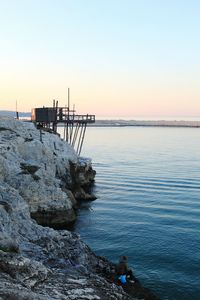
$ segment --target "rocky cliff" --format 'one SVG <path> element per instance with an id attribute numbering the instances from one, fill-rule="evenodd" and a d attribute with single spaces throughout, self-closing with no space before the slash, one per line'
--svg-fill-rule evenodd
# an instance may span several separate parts
<path id="1" fill-rule="evenodd" d="M 12 118 L 0 117 L 0 124 L 1 144 L 0 155 L 0 179 L 18 191 L 19 195 L 28 203 L 29 208 L 32 218 L 36 219 L 39 224 L 46 225 L 57 228 L 63 228 L 70 222 L 75 221 L 75 213 L 74 209 L 77 199 L 91 199 L 95 197 L 85 192 L 86 188 L 94 180 L 95 172 L 91 166 L 91 161 L 88 159 L 78 158 L 73 148 L 62 140 L 57 135 L 46 132 L 41 132 L 35 128 L 33 124 L 18 121 Z"/>
<path id="2" fill-rule="evenodd" d="M 46 299 L 134 299 L 134 295 L 146 299 L 156 299 L 151 293 L 140 286 L 133 293 L 129 291 L 129 296 L 121 286 L 116 285 L 112 279 L 114 272 L 114 265 L 103 258 L 96 256 L 77 234 L 64 230 L 55 230 L 52 228 L 64 228 L 67 224 L 75 219 L 75 207 L 78 199 L 89 199 L 94 197 L 86 192 L 88 187 L 94 179 L 95 173 L 92 168 L 90 160 L 78 158 L 73 149 L 56 135 L 45 132 L 41 133 L 30 123 L 26 123 L 9 118 L 1 117 L 0 122 L 0 299 Z M 40 225 L 50 226 L 45 227 Z"/>

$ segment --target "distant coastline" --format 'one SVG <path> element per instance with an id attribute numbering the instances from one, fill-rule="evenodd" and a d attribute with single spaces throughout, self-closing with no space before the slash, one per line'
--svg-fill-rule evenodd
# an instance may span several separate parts
<path id="1" fill-rule="evenodd" d="M 199 128 L 200 126 L 200 118 L 199 116 L 199 120 L 176 120 L 174 117 L 174 120 L 168 120 L 164 119 L 156 120 L 129 120 L 121 118 L 119 119 L 107 119 L 98 119 L 98 116 L 94 124 L 89 124 L 88 127 L 121 127 L 130 126 L 157 127 L 184 127 Z M 15 117 L 16 113 L 15 111 L 1 110 L 0 111 L 0 116 L 10 116 Z M 30 121 L 31 113 L 27 112 L 19 112 L 19 117 L 23 119 L 29 119 Z"/>
<path id="2" fill-rule="evenodd" d="M 0 116 L 7 116 L 16 117 L 16 111 L 4 110 L 0 110 Z M 31 113 L 29 112 L 19 112 L 19 116 L 22 118 L 29 118 L 31 117 Z"/>
<path id="3" fill-rule="evenodd" d="M 95 120 L 97 121 L 93 124 L 90 124 L 89 127 L 122 127 L 133 126 L 160 127 L 192 127 L 199 128 L 200 126 L 200 121 L 195 121 L 175 120 L 123 120 L 119 119 L 121 120 Z"/>

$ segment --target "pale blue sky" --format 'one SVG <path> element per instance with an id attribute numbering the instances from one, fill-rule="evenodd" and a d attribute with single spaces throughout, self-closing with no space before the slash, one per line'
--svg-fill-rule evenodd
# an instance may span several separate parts
<path id="1" fill-rule="evenodd" d="M 200 43 L 199 39 L 200 21 L 200 1 L 168 1 L 142 0 L 138 1 L 100 0 L 56 0 L 14 0 L 0 1 L 0 102 L 2 109 L 13 108 L 13 104 L 17 98 L 23 110 L 29 110 L 34 106 L 51 104 L 53 98 L 59 99 L 61 105 L 65 104 L 67 86 L 71 88 L 73 100 L 82 111 L 85 109 L 98 114 L 150 116 L 157 115 L 200 115 L 200 90 L 199 86 L 200 72 Z"/>

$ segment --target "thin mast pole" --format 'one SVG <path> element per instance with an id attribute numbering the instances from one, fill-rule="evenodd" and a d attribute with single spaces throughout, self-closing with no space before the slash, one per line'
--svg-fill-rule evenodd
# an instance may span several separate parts
<path id="1" fill-rule="evenodd" d="M 72 144 L 73 131 L 74 127 L 74 115 L 75 117 L 74 113 L 75 105 L 73 105 L 73 111 L 72 118 L 72 122 L 70 136 L 70 144 Z"/>
<path id="2" fill-rule="evenodd" d="M 70 110 L 70 88 L 68 88 L 68 107 Z"/>
<path id="3" fill-rule="evenodd" d="M 16 101 L 16 119 L 19 119 L 19 115 L 17 105 L 17 99 Z"/>
<path id="4" fill-rule="evenodd" d="M 69 111 L 70 107 L 69 109 L 70 105 L 70 92 L 68 87 L 68 94 L 67 92 L 68 97 L 68 101 L 67 114 L 67 120 L 66 135 L 66 141 L 69 142 Z"/>

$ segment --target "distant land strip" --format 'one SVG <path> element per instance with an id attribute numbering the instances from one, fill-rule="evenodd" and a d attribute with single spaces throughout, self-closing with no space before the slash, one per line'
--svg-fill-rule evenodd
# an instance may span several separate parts
<path id="1" fill-rule="evenodd" d="M 115 127 L 136 126 L 144 126 L 148 127 L 152 126 L 163 127 L 194 127 L 199 128 L 200 126 L 200 119 L 199 121 L 185 120 L 125 120 L 121 119 L 111 120 L 106 119 L 104 120 L 100 120 L 96 119 L 95 123 L 91 124 L 88 124 L 88 127 Z M 16 115 L 16 111 L 0 110 L 0 116 L 10 116 L 15 117 Z M 32 113 L 26 112 L 19 112 L 19 117 L 25 119 L 30 120 L 31 114 Z M 64 126 L 62 125 L 57 125 L 60 126 Z"/>
<path id="2" fill-rule="evenodd" d="M 93 124 L 89 124 L 88 126 L 91 127 L 116 127 L 135 126 L 147 126 L 167 127 L 195 127 L 199 128 L 200 126 L 200 121 L 194 121 L 174 120 L 96 120 L 97 121 Z"/>

